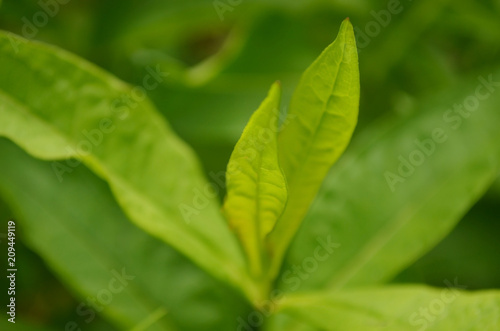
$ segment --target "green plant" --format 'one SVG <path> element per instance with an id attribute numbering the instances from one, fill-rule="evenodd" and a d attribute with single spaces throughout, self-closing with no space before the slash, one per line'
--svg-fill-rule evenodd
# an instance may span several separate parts
<path id="1" fill-rule="evenodd" d="M 227 193 L 221 213 L 217 197 L 204 180 L 193 153 L 173 132 L 146 98 L 133 98 L 134 104 L 123 104 L 123 96 L 134 95 L 132 88 L 84 61 L 61 50 L 5 33 L 0 34 L 0 135 L 10 139 L 30 155 L 50 163 L 33 160 L 4 139 L 0 149 L 11 161 L 0 164 L 2 176 L 0 191 L 19 219 L 29 242 L 65 280 L 84 296 L 96 288 L 107 288 L 110 268 L 125 275 L 129 268 L 153 278 L 174 277 L 157 288 L 146 280 L 125 288 L 104 313 L 119 326 L 129 329 L 153 318 L 147 326 L 152 330 L 170 330 L 172 324 L 194 329 L 209 328 L 208 324 L 198 326 L 178 312 L 162 319 L 162 311 L 177 301 L 168 297 L 169 290 L 181 284 L 182 270 L 197 269 L 146 232 L 177 250 L 214 277 L 240 291 L 255 308 L 271 316 L 267 328 L 287 329 L 287 313 L 319 329 L 343 330 L 374 329 L 401 330 L 419 326 L 437 330 L 467 328 L 472 321 L 477 329 L 494 329 L 498 321 L 499 291 L 470 294 L 449 290 L 453 295 L 423 286 L 379 286 L 442 238 L 498 174 L 500 154 L 478 149 L 451 173 L 435 175 L 431 192 L 421 192 L 426 187 L 417 174 L 395 195 L 388 189 L 383 173 L 399 166 L 391 157 L 407 150 L 415 133 L 425 141 L 428 127 L 439 128 L 442 115 L 431 111 L 417 113 L 404 129 L 396 125 L 383 134 L 374 130 L 364 134 L 374 140 L 368 145 L 360 139 L 353 155 L 335 169 L 336 177 L 330 177 L 324 186 L 330 194 L 322 194 L 307 219 L 306 215 L 329 170 L 345 150 L 356 125 L 359 99 L 359 76 L 354 34 L 349 20 L 345 20 L 336 39 L 305 72 L 291 100 L 286 120 L 279 126 L 280 84 L 275 82 L 263 103 L 251 118 L 233 152 L 227 168 Z M 193 276 L 212 296 L 228 302 L 212 302 L 221 311 L 228 310 L 224 323 L 234 323 L 250 312 L 234 293 L 203 273 Z M 476 144 L 493 144 L 488 139 L 472 134 L 479 128 L 498 137 L 492 117 L 500 115 L 489 113 L 470 118 L 459 132 L 448 132 L 453 148 Z M 447 318 L 421 318 L 418 310 L 443 297 L 439 315 Z M 357 193 L 373 190 L 388 198 L 358 206 Z M 189 311 L 189 296 L 200 295 L 186 285 L 181 300 Z M 307 261 L 315 261 L 313 273 L 292 268 Z M 451 147 L 427 162 L 447 162 Z M 336 229 L 335 237 L 317 238 L 327 225 Z M 282 267 L 287 250 L 297 233 L 297 245 L 290 250 L 289 261 Z M 492 109 L 497 96 L 485 100 L 482 109 Z M 178 266 L 179 270 L 157 270 L 161 264 Z M 294 294 L 297 282 L 310 293 Z M 439 197 L 455 194 L 457 199 L 446 203 Z M 115 243 L 109 242 L 117 228 L 122 230 Z M 73 261 L 76 255 L 86 261 L 84 268 Z M 136 226 L 121 228 L 128 217 Z M 360 231 L 353 233 L 351 226 L 356 220 Z M 297 232 L 304 218 L 309 226 Z M 318 246 L 328 254 L 316 256 Z M 407 204 L 407 209 L 396 210 L 397 204 Z M 477 309 L 481 309 L 481 321 L 477 322 Z M 158 250 L 151 264 L 148 257 Z M 104 181 L 97 180 L 87 168 Z"/>

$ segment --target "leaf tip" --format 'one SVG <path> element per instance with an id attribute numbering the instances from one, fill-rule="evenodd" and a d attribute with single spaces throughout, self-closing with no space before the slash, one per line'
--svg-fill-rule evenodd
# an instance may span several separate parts
<path id="1" fill-rule="evenodd" d="M 341 25 L 341 29 L 344 28 L 352 27 L 352 24 L 349 17 L 346 17 L 343 21 Z"/>
<path id="2" fill-rule="evenodd" d="M 278 100 L 281 94 L 281 90 L 282 84 L 281 86 L 281 81 L 278 80 L 273 83 L 269 92 L 269 95 L 273 95 L 273 94 L 278 96 Z"/>
<path id="3" fill-rule="evenodd" d="M 272 85 L 271 89 L 276 89 L 281 90 L 282 84 L 280 80 L 276 80 Z"/>

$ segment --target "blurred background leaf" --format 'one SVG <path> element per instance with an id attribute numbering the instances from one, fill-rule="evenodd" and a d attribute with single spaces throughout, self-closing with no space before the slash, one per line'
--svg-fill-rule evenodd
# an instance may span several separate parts
<path id="1" fill-rule="evenodd" d="M 53 308 L 53 315 L 63 308 L 72 315 L 60 325 L 65 326 L 73 321 L 82 327 L 88 324 L 93 331 L 95 314 L 100 310 L 119 326 L 130 329 L 139 324 L 160 309 L 166 310 L 166 316 L 147 330 L 231 330 L 235 315 L 242 314 L 248 309 L 242 298 L 224 285 L 214 280 L 174 250 L 131 224 L 118 206 L 106 184 L 81 165 L 61 183 L 53 173 L 50 162 L 35 160 L 3 137 L 0 141 L 0 154 L 3 160 L 8 155 L 9 162 L 1 163 L 1 194 L 13 209 L 20 233 L 27 244 L 43 258 L 46 263 L 82 301 L 74 302 L 65 290 L 52 285 L 43 296 L 55 296 L 54 304 L 66 297 L 66 302 L 59 303 L 59 309 Z M 122 285 L 123 289 L 112 294 L 109 304 L 101 304 L 109 298 L 103 295 L 104 300 L 99 301 L 101 291 L 110 291 L 110 281 L 117 276 L 113 271 L 134 277 Z M 22 252 L 18 256 L 19 275 L 24 275 L 30 270 Z M 30 297 L 17 296 L 22 304 L 35 304 Z M 98 298 L 97 308 L 93 308 L 87 301 L 89 297 Z M 117 289 L 121 284 L 115 282 L 112 286 Z M 17 287 L 26 290 L 21 281 Z M 45 316 L 30 316 L 36 320 Z M 31 289 L 36 293 L 42 289 Z"/>

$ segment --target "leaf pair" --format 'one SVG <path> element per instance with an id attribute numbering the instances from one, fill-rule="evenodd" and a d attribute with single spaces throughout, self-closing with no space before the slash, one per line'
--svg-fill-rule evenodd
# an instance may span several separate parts
<path id="1" fill-rule="evenodd" d="M 271 281 L 277 274 L 286 249 L 300 225 L 317 193 L 326 174 L 348 145 L 356 124 L 359 104 L 359 75 L 357 53 L 352 25 L 347 18 L 343 23 L 337 38 L 304 73 L 292 98 L 287 118 L 279 131 L 277 124 L 279 116 L 279 84 L 274 84 L 267 98 L 252 117 L 235 148 L 228 165 L 227 178 L 228 193 L 224 206 L 225 215 L 239 237 L 245 249 L 253 275 L 260 276 L 265 268 Z"/>
<path id="2" fill-rule="evenodd" d="M 253 278 L 249 276 L 243 255 L 218 210 L 215 197 L 208 184 L 202 179 L 200 170 L 190 150 L 175 136 L 142 93 L 148 92 L 142 86 L 131 88 L 95 67 L 66 52 L 5 33 L 0 33 L 0 135 L 7 137 L 37 158 L 51 160 L 55 176 L 61 180 L 70 175 L 81 162 L 108 182 L 121 207 L 135 224 L 173 246 L 209 272 L 241 289 L 252 301 L 266 293 L 255 279 L 255 275 L 262 275 L 269 266 L 274 266 L 269 279 L 278 271 L 284 253 L 317 191 L 324 175 L 345 147 L 352 133 L 356 121 L 359 91 L 359 81 L 353 31 L 350 23 L 345 21 L 336 40 L 305 73 L 292 100 L 287 120 L 278 139 L 280 86 L 275 84 L 266 100 L 252 119 L 236 148 L 229 165 L 228 178 L 228 196 L 223 211 L 239 235 L 249 259 Z"/>

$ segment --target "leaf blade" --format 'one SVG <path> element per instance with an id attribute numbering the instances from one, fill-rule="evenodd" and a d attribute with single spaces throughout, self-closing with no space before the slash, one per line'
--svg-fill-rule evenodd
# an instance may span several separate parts
<path id="1" fill-rule="evenodd" d="M 280 133 L 278 147 L 280 160 L 289 186 L 289 203 L 269 240 L 270 249 L 273 253 L 272 278 L 277 273 L 284 254 L 331 166 L 335 163 L 347 146 L 356 125 L 359 103 L 359 74 L 357 52 L 352 24 L 347 18 L 342 24 L 336 40 L 329 46 L 323 52 L 304 73 L 292 97 L 288 118 L 290 122 L 284 126 Z"/>
<path id="2" fill-rule="evenodd" d="M 300 316 L 316 327 L 327 330 L 335 331 L 356 329 L 363 330 L 412 330 L 418 327 L 433 331 L 438 331 L 455 329 L 480 330 L 496 330 L 500 324 L 500 291 L 496 290 L 481 291 L 470 293 L 451 288 L 438 289 L 425 286 L 409 285 L 392 286 L 341 291 L 336 293 L 309 295 L 297 295 L 284 298 L 282 310 Z M 423 307 L 428 310 L 422 312 Z"/>
<path id="3" fill-rule="evenodd" d="M 265 238 L 273 229 L 285 206 L 287 198 L 286 182 L 278 162 L 277 140 L 280 94 L 280 85 L 277 81 L 271 88 L 268 95 L 261 105 L 252 116 L 235 147 L 228 164 L 227 179 L 227 195 L 223 207 L 223 211 L 228 221 L 239 237 L 248 256 L 251 270 L 256 277 L 263 273 L 263 260 L 265 256 L 263 249 Z"/>

